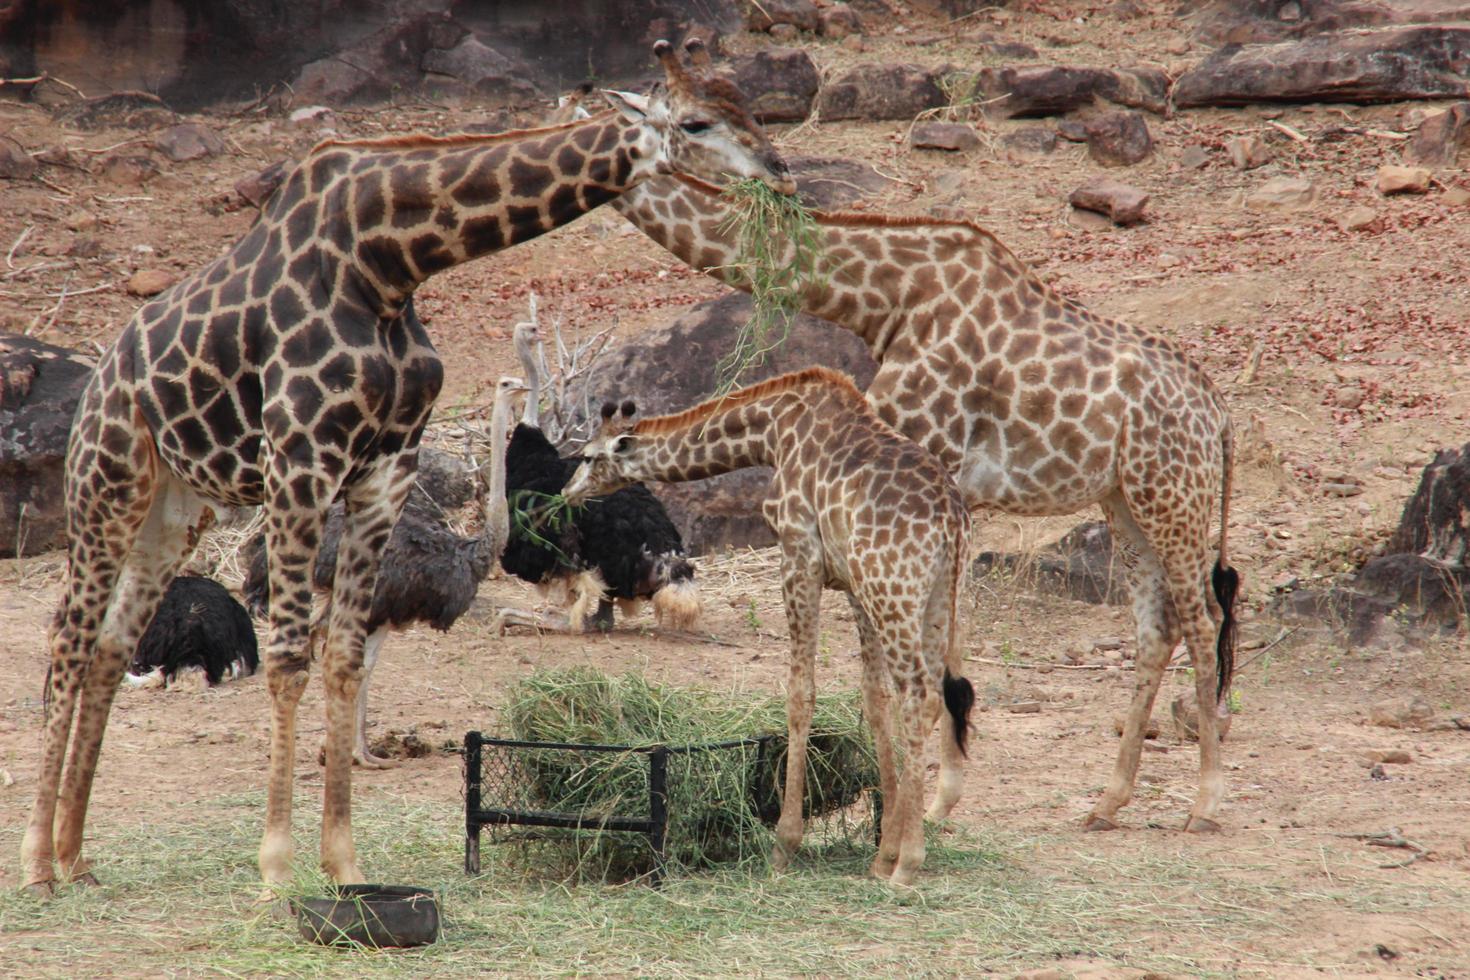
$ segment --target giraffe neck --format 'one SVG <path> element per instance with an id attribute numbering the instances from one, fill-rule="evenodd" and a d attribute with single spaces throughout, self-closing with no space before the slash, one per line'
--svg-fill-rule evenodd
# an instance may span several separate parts
<path id="1" fill-rule="evenodd" d="M 861 395 L 848 376 L 818 367 L 787 374 L 707 401 L 682 413 L 645 419 L 634 426 L 636 479 L 678 482 L 701 479 L 751 466 L 768 465 L 780 467 L 806 431 L 799 417 L 830 413 L 834 406 L 865 406 Z"/>
<path id="2" fill-rule="evenodd" d="M 268 207 L 265 221 L 278 227 L 291 252 L 312 235 L 333 258 L 346 259 L 357 274 L 359 288 L 388 308 L 398 309 L 422 282 L 442 270 L 541 235 L 620 195 L 637 181 L 638 161 L 653 157 L 652 136 L 612 112 L 590 119 L 555 127 L 488 136 L 412 137 L 357 141 L 328 141 L 317 146 L 291 175 Z"/>
<path id="3" fill-rule="evenodd" d="M 840 325 L 862 338 L 879 361 L 892 343 L 907 330 L 932 320 L 936 301 L 958 283 L 957 305 L 940 312 L 950 321 L 972 312 L 968 307 L 979 295 L 1030 280 L 1038 291 L 1050 293 L 995 236 L 968 222 L 852 215 L 816 214 L 822 246 L 816 272 L 799 292 L 802 311 Z M 720 189 L 693 178 L 678 175 L 643 181 L 611 204 L 646 235 L 691 266 L 749 293 L 751 284 L 741 270 L 734 210 L 725 200 Z M 965 276 L 974 276 L 969 287 L 962 285 Z M 782 260 L 794 260 L 790 251 Z"/>

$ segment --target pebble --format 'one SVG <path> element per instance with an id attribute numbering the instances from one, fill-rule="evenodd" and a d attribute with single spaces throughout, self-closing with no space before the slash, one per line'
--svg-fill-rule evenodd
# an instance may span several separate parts
<path id="1" fill-rule="evenodd" d="M 1413 727 L 1422 727 L 1430 723 L 1434 716 L 1434 709 L 1425 699 L 1417 697 L 1412 699 L 1391 699 L 1374 704 L 1370 710 L 1370 724 L 1380 727 L 1398 728 Z"/>
<path id="2" fill-rule="evenodd" d="M 1209 163 L 1210 157 L 1209 149 L 1201 145 L 1191 145 L 1184 150 L 1179 159 L 1180 165 L 1189 169 L 1201 169 Z"/>
<path id="3" fill-rule="evenodd" d="M 1260 139 L 1254 136 L 1242 136 L 1233 138 L 1226 143 L 1227 152 L 1235 169 L 1244 171 L 1257 168 L 1271 161 L 1270 151 Z"/>
<path id="4" fill-rule="evenodd" d="M 1377 178 L 1377 189 L 1381 194 L 1388 195 L 1403 193 L 1426 194 L 1430 185 L 1431 173 L 1428 168 L 1396 165 L 1388 165 L 1380 168 Z"/>
<path id="5" fill-rule="evenodd" d="M 1317 190 L 1312 182 L 1303 178 L 1281 176 L 1272 178 L 1258 187 L 1245 198 L 1244 204 L 1247 209 L 1255 211 L 1274 210 L 1295 210 L 1310 207 L 1317 199 Z"/>
<path id="6" fill-rule="evenodd" d="M 158 294 L 169 288 L 176 280 L 175 275 L 165 270 L 150 268 L 138 270 L 131 278 L 127 285 L 127 292 L 133 295 L 141 297 L 150 297 Z"/>
<path id="7" fill-rule="evenodd" d="M 1366 764 L 1407 764 L 1413 761 L 1411 753 L 1406 750 L 1396 749 L 1394 750 L 1372 750 L 1364 752 L 1362 756 Z"/>
<path id="8" fill-rule="evenodd" d="M 1378 220 L 1378 214 L 1373 208 L 1361 206 L 1352 209 L 1335 219 L 1340 228 L 1345 231 L 1360 231 L 1370 227 Z"/>
<path id="9" fill-rule="evenodd" d="M 1042 705 L 1040 701 L 1034 700 L 1028 701 L 1019 701 L 1008 705 L 1008 710 L 1012 713 L 1023 714 L 1036 713 L 1040 713 L 1042 709 Z"/>

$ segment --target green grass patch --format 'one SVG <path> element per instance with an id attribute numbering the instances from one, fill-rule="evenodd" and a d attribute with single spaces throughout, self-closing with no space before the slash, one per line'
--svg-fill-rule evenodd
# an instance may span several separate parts
<path id="1" fill-rule="evenodd" d="M 721 380 L 715 394 L 723 394 L 735 388 L 746 371 L 762 363 L 766 354 L 780 346 L 789 333 L 792 320 L 801 310 L 804 291 L 821 285 L 820 263 L 823 252 L 823 234 L 815 218 L 796 196 L 778 194 L 760 180 L 750 179 L 731 184 L 723 193 L 731 212 L 720 230 L 736 232 L 737 254 L 732 273 L 747 284 L 753 301 L 753 315 L 739 331 L 731 351 L 717 363 L 717 377 Z"/>
<path id="2" fill-rule="evenodd" d="M 362 865 L 376 880 L 432 886 L 440 896 L 445 925 L 439 943 L 414 951 L 331 950 L 301 941 L 294 922 L 279 920 L 252 904 L 259 888 L 254 861 L 264 806 L 260 794 L 208 800 L 155 813 L 153 827 L 96 825 L 88 846 L 104 885 L 39 902 L 11 889 L 0 891 L 0 956 L 7 977 L 102 976 L 314 977 L 653 976 L 976 976 L 1086 958 L 1187 975 L 1235 975 L 1250 964 L 1237 945 L 1277 935 L 1275 959 L 1295 963 L 1292 926 L 1312 916 L 1420 912 L 1465 906 L 1467 891 L 1371 870 L 1380 855 L 1333 851 L 1333 877 L 1309 895 L 1277 881 L 1268 854 L 1249 864 L 1147 837 L 1144 846 L 1114 856 L 1095 853 L 1089 838 L 1069 832 L 1032 839 L 1000 831 L 931 833 L 929 857 L 916 888 L 899 890 L 864 877 L 867 856 L 844 850 L 804 849 L 793 871 L 780 875 L 740 869 L 670 880 L 661 890 L 641 885 L 568 885 L 528 873 L 494 848 L 485 848 L 485 873 L 470 879 L 461 874 L 462 814 L 458 800 L 427 802 L 360 790 L 354 820 Z M 298 864 L 312 868 L 320 813 L 313 795 L 298 795 Z M 0 853 L 17 853 L 21 827 L 0 826 Z M 316 874 L 301 871 L 302 889 L 325 888 Z"/>

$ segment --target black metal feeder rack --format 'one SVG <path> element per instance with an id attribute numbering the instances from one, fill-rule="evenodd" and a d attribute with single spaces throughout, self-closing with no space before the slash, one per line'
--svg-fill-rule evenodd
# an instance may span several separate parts
<path id="1" fill-rule="evenodd" d="M 640 746 L 528 741 L 487 737 L 475 730 L 465 736 L 464 752 L 466 776 L 465 803 L 466 827 L 465 872 L 472 875 L 481 871 L 481 828 L 520 826 L 646 835 L 654 863 L 647 880 L 657 885 L 665 876 L 669 821 L 668 788 L 670 757 L 735 749 L 755 749 L 755 772 L 763 767 L 771 735 L 696 745 L 677 746 L 657 745 Z M 634 814 L 550 811 L 516 806 L 527 802 L 525 793 L 512 790 L 509 763 L 498 766 L 501 776 L 487 788 L 485 768 L 486 749 L 508 756 L 520 750 L 587 754 L 614 753 L 643 756 L 647 759 L 646 806 Z M 487 801 L 487 789 L 497 797 Z"/>

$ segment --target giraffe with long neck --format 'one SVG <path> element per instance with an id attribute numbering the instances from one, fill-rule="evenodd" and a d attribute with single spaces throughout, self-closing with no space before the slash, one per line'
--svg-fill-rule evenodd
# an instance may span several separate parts
<path id="1" fill-rule="evenodd" d="M 940 787 L 932 813 L 947 812 L 958 796 L 973 689 L 961 673 L 957 603 L 968 551 L 969 515 L 947 470 L 938 459 L 879 419 L 848 376 L 820 367 L 790 373 L 710 400 L 681 413 L 629 423 L 635 407 L 625 402 L 620 415 L 605 405 L 603 430 L 582 451 L 583 460 L 563 492 L 574 503 L 644 480 L 674 482 L 700 479 L 750 466 L 773 466 L 776 472 L 764 515 L 778 537 L 784 598 L 790 634 L 786 778 L 772 864 L 783 869 L 801 841 L 807 746 L 814 702 L 821 591 L 824 586 L 847 592 L 861 637 L 865 715 L 873 729 L 885 806 L 879 850 L 871 869 L 874 876 L 910 885 L 925 857 L 922 805 L 925 740 L 945 708 L 952 715 L 952 737 L 942 738 Z M 903 765 L 895 765 L 887 700 L 890 688 L 900 706 Z"/>
<path id="2" fill-rule="evenodd" d="M 1170 651 L 1183 637 L 1192 656 L 1199 704 L 1223 710 L 1233 658 L 1233 603 L 1237 580 L 1225 547 L 1233 451 L 1230 414 L 1223 398 L 1198 365 L 1167 339 L 1089 311 L 1050 288 L 989 232 L 967 221 L 815 212 L 820 247 L 815 273 L 801 287 L 801 308 L 861 336 L 880 365 L 866 396 L 882 419 L 936 455 L 953 473 L 968 505 L 1022 515 L 1062 514 L 1101 504 L 1127 567 L 1138 641 L 1137 680 L 1118 757 L 1104 794 L 1084 822 L 1088 830 L 1114 829 L 1116 812 L 1131 799 L 1144 732 Z M 650 238 L 690 265 L 739 289 L 750 290 L 739 253 L 738 230 L 721 190 L 695 178 L 671 177 L 647 182 L 612 205 Z M 1185 828 L 1212 831 L 1224 792 L 1216 710 L 1200 711 L 1200 789 Z M 1213 572 L 1209 531 L 1217 501 L 1221 528 Z"/>
<path id="3" fill-rule="evenodd" d="M 689 72 L 666 42 L 657 44 L 667 87 L 649 97 L 609 93 L 618 111 L 556 127 L 486 136 L 412 137 L 319 143 L 274 192 L 257 222 L 229 252 L 141 308 L 103 358 L 80 403 L 65 465 L 69 537 L 68 574 L 50 633 L 50 671 L 37 794 L 22 845 L 24 885 L 48 895 L 58 880 L 94 881 L 81 852 L 84 819 L 111 703 L 129 656 L 171 579 L 196 542 L 215 504 L 264 506 L 269 557 L 270 621 L 264 660 L 272 709 L 268 800 L 259 864 L 267 886 L 290 877 L 292 780 L 297 707 L 308 677 L 312 565 L 327 509 L 340 496 L 347 507 L 323 663 L 327 721 L 321 863 L 335 882 L 361 882 L 350 822 L 353 710 L 362 671 L 364 629 L 379 559 L 413 479 L 421 434 L 442 382 L 443 368 L 411 303 L 416 287 L 438 271 L 549 232 L 660 172 L 688 172 L 715 180 L 756 176 L 783 193 L 793 189 L 787 168 L 730 83 Z"/>

